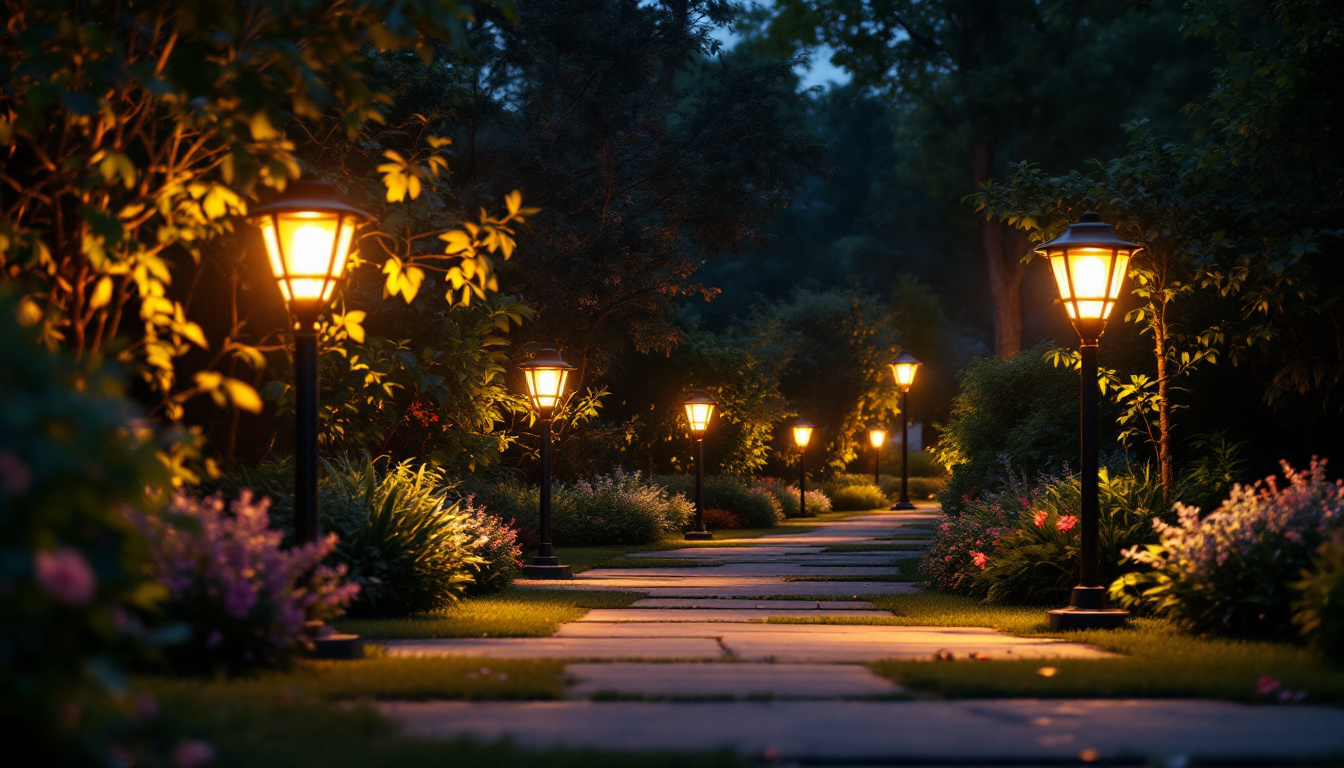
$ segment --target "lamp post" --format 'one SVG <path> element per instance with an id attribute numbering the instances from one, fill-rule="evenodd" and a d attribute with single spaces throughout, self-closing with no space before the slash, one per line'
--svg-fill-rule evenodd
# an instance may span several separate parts
<path id="1" fill-rule="evenodd" d="M 1080 339 L 1081 374 L 1080 529 L 1080 583 L 1074 588 L 1069 608 L 1049 611 L 1049 625 L 1056 630 L 1120 627 L 1128 617 L 1127 611 L 1107 609 L 1105 588 L 1100 583 L 1097 410 L 1098 392 L 1097 354 L 1099 341 L 1109 316 L 1117 303 L 1130 259 L 1142 246 L 1118 238 L 1111 226 L 1103 223 L 1099 214 L 1088 211 L 1061 236 L 1034 249 L 1048 258 L 1062 302 Z"/>
<path id="2" fill-rule="evenodd" d="M 908 497 L 908 393 L 919 367 L 922 363 L 907 352 L 903 351 L 889 363 L 895 380 L 901 392 L 902 443 L 901 441 L 902 461 L 901 491 L 899 501 L 891 508 L 895 510 L 911 510 L 915 508 Z"/>
<path id="3" fill-rule="evenodd" d="M 293 181 L 277 197 L 252 209 L 248 219 L 260 228 L 272 271 L 293 320 L 295 385 L 295 542 L 300 545 L 316 541 L 319 536 L 317 489 L 318 457 L 317 453 L 318 403 L 317 341 L 319 316 L 328 306 L 341 279 L 357 227 L 373 219 L 370 214 L 342 200 L 332 185 L 319 181 Z"/>
<path id="4" fill-rule="evenodd" d="M 696 443 L 695 521 L 693 529 L 685 533 L 686 540 L 704 540 L 713 539 L 713 534 L 707 531 L 704 522 L 704 512 L 705 508 L 703 486 L 704 460 L 704 435 L 712 414 L 719 403 L 704 389 L 693 389 L 683 401 L 684 409 L 689 426 Z"/>
<path id="5" fill-rule="evenodd" d="M 799 455 L 798 459 L 800 475 L 800 516 L 806 516 L 805 485 L 806 474 L 804 458 L 806 449 L 810 441 L 814 428 L 810 422 L 804 419 L 799 419 L 792 427 L 792 436 Z"/>
<path id="6" fill-rule="evenodd" d="M 320 535 L 318 500 L 318 320 L 333 298 L 354 241 L 354 231 L 374 217 L 343 200 L 331 185 L 320 181 L 293 181 L 276 197 L 252 209 L 248 219 L 261 230 L 271 269 L 290 313 L 294 335 L 295 437 L 294 539 L 296 546 L 314 542 Z M 365 657 L 364 643 L 358 635 L 337 633 L 317 620 L 305 625 L 312 639 L 314 657 L 334 659 L 357 659 Z"/>
<path id="7" fill-rule="evenodd" d="M 870 443 L 873 449 L 874 463 L 874 483 L 880 487 L 880 450 L 886 439 L 887 432 L 884 426 L 873 424 L 868 429 Z"/>
<path id="8" fill-rule="evenodd" d="M 538 554 L 523 569 L 524 577 L 542 579 L 569 579 L 573 577 L 571 567 L 561 564 L 555 553 L 551 539 L 551 486 L 550 475 L 551 453 L 551 416 L 563 393 L 568 374 L 573 368 L 552 348 L 541 349 L 531 360 L 521 364 L 531 404 L 538 415 L 541 427 L 540 539 Z"/>

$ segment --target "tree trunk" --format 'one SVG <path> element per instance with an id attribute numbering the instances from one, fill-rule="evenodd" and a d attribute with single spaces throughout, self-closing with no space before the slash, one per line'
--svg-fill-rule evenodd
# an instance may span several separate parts
<path id="1" fill-rule="evenodd" d="M 987 261 L 991 294 L 994 309 L 995 354 L 1006 360 L 1020 350 L 1022 345 L 1021 283 L 1026 269 L 1021 259 L 1026 249 L 1026 234 L 1000 221 L 986 218 L 981 223 L 982 247 Z M 993 145 L 986 141 L 973 144 L 973 171 L 976 189 L 994 177 Z"/>
<path id="2" fill-rule="evenodd" d="M 1153 316 L 1152 328 L 1154 336 L 1158 394 L 1158 406 L 1159 428 L 1157 450 L 1160 478 L 1162 488 L 1164 507 L 1171 506 L 1174 481 L 1174 472 L 1171 451 L 1171 432 L 1172 428 L 1167 351 L 1167 336 L 1168 328 L 1165 315 L 1166 302 L 1156 298 L 1152 303 L 1150 310 Z"/>

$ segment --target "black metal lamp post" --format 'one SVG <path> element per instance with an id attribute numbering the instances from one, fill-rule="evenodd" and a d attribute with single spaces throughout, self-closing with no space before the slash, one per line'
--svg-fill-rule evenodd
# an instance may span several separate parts
<path id="1" fill-rule="evenodd" d="M 799 419 L 792 427 L 792 436 L 799 455 L 798 459 L 800 475 L 800 516 L 806 516 L 806 507 L 805 486 L 806 474 L 804 457 L 806 449 L 810 441 L 814 428 L 810 422 L 804 419 Z"/>
<path id="2" fill-rule="evenodd" d="M 293 181 L 278 196 L 252 209 L 248 218 L 261 229 L 271 269 L 290 312 L 295 340 L 295 440 L 294 539 L 297 546 L 313 542 L 320 536 L 318 500 L 318 320 L 331 301 L 344 272 L 356 230 L 374 217 L 343 200 L 331 185 L 320 181 Z M 307 627 L 312 637 L 314 655 L 320 658 L 353 659 L 365 657 L 362 639 L 354 634 L 338 634 L 315 620 Z"/>
<path id="3" fill-rule="evenodd" d="M 880 454 L 881 448 L 886 439 L 887 431 L 883 426 L 875 424 L 871 424 L 868 429 L 870 444 L 873 450 L 874 474 L 874 484 L 880 487 Z"/>
<path id="4" fill-rule="evenodd" d="M 318 399 L 317 346 L 319 317 L 329 304 L 342 277 L 356 229 L 374 217 L 341 199 L 332 185 L 319 181 L 294 181 L 275 198 L 252 209 L 249 219 L 261 229 L 272 271 L 291 314 L 295 343 L 295 543 L 305 544 L 319 539 L 317 490 L 318 472 L 317 438 L 318 422 Z"/>
<path id="5" fill-rule="evenodd" d="M 895 381 L 901 392 L 902 444 L 901 442 L 902 460 L 901 491 L 899 501 L 891 508 L 895 510 L 911 510 L 915 508 L 908 497 L 908 393 L 919 367 L 922 363 L 907 352 L 903 350 L 890 364 Z"/>
<path id="6" fill-rule="evenodd" d="M 696 463 L 695 508 L 695 520 L 693 529 L 685 533 L 686 540 L 706 540 L 713 539 L 713 534 L 706 529 L 704 521 L 704 511 L 705 507 L 703 487 L 704 461 L 704 434 L 718 402 L 704 389 L 693 389 L 683 401 L 687 421 L 696 443 L 697 454 Z"/>
<path id="7" fill-rule="evenodd" d="M 1080 583 L 1074 588 L 1069 608 L 1049 611 L 1050 628 L 1057 630 L 1120 627 L 1128 617 L 1127 611 L 1107 609 L 1106 591 L 1100 582 L 1097 413 L 1098 393 L 1097 351 L 1100 337 L 1119 297 L 1130 259 L 1142 246 L 1118 238 L 1111 226 L 1103 223 L 1099 214 L 1088 211 L 1061 236 L 1034 249 L 1048 258 L 1062 302 L 1080 339 L 1081 367 L 1080 538 Z"/>
<path id="8" fill-rule="evenodd" d="M 564 361 L 555 349 L 547 348 L 539 351 L 533 358 L 519 366 L 523 371 L 530 400 L 538 415 L 541 427 L 540 535 L 539 553 L 523 569 L 524 577 L 538 579 L 569 579 L 573 577 L 571 567 L 561 564 L 554 552 L 551 536 L 551 417 L 563 394 L 567 377 L 573 366 Z"/>

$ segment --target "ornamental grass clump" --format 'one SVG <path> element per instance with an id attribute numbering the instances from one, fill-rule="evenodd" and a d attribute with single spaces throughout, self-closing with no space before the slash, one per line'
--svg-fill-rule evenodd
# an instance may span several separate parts
<path id="1" fill-rule="evenodd" d="M 586 545 L 655 543 L 668 534 L 680 533 L 689 523 L 693 512 L 692 504 L 680 493 L 672 494 L 662 485 L 642 480 L 639 472 L 629 473 L 617 468 L 611 474 L 560 486 L 554 496 L 553 534 L 556 544 Z"/>
<path id="2" fill-rule="evenodd" d="M 832 511 L 831 499 L 823 491 L 815 489 L 807 491 L 805 498 L 805 508 L 800 510 L 798 486 L 778 478 L 763 478 L 756 481 L 752 488 L 771 494 L 777 502 L 784 517 L 789 518 L 814 516 Z"/>
<path id="3" fill-rule="evenodd" d="M 148 541 L 153 577 L 167 589 L 168 597 L 155 615 L 168 639 L 163 653 L 176 671 L 194 673 L 243 672 L 256 668 L 283 664 L 311 645 L 303 626 L 309 621 L 327 621 L 338 617 L 359 591 L 358 585 L 344 581 L 345 567 L 320 565 L 335 547 L 336 535 L 298 547 L 282 548 L 282 534 L 268 526 L 268 499 L 255 499 L 247 490 L 228 506 L 218 497 L 199 500 L 177 493 L 162 514 L 127 513 Z"/>
<path id="4" fill-rule="evenodd" d="M 1110 586 L 1111 599 L 1122 605 L 1144 609 L 1175 620 L 1196 632 L 1254 637 L 1284 637 L 1292 635 L 1294 586 L 1311 567 L 1314 556 L 1344 514 L 1344 484 L 1325 480 L 1325 460 L 1313 460 L 1306 471 L 1297 471 L 1283 462 L 1284 484 L 1271 476 L 1252 485 L 1235 485 L 1225 503 L 1205 517 L 1198 508 L 1177 504 L 1175 522 L 1155 521 L 1159 543 L 1133 547 L 1123 554 L 1139 570 L 1126 574 Z"/>
<path id="5" fill-rule="evenodd" d="M 836 488 L 828 493 L 833 509 L 839 511 L 854 511 L 871 510 L 885 508 L 888 504 L 886 496 L 878 486 L 870 484 L 864 485 L 847 485 Z"/>
<path id="6" fill-rule="evenodd" d="M 351 607 L 354 614 L 396 616 L 437 610 L 455 605 L 467 593 L 505 584 L 519 565 L 516 541 L 501 533 L 502 523 L 484 523 L 467 500 L 455 497 L 442 472 L 427 465 L 413 466 L 409 460 L 391 466 L 380 474 L 367 454 L 357 463 L 344 458 L 329 466 L 319 492 L 324 526 L 341 537 L 332 559 L 348 567 L 350 578 L 361 586 L 361 599 Z"/>

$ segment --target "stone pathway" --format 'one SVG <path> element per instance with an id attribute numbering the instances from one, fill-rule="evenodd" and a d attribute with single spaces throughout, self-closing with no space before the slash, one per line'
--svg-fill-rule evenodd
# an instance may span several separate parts
<path id="1" fill-rule="evenodd" d="M 1194 701 L 914 701 L 905 691 L 861 665 L 874 660 L 956 658 L 1001 659 L 1105 658 L 1111 655 L 1091 647 L 1049 638 L 1022 638 L 983 628 L 885 626 L 866 624 L 779 623 L 793 619 L 860 621 L 891 615 L 856 597 L 916 592 L 916 583 L 897 581 L 900 561 L 919 552 L 890 549 L 892 544 L 917 544 L 924 525 L 941 518 L 936 509 L 923 504 L 916 512 L 883 512 L 827 525 L 811 532 L 741 540 L 629 557 L 684 560 L 699 567 L 593 569 L 568 582 L 519 581 L 524 586 L 557 589 L 603 589 L 647 593 L 629 609 L 594 609 L 548 638 L 404 640 L 388 642 L 389 655 L 564 659 L 570 662 L 565 702 L 393 702 L 381 707 L 411 734 L 440 738 L 509 738 L 524 746 L 651 750 L 734 749 L 747 756 L 815 763 L 907 764 L 928 761 L 942 764 L 1177 757 L 1225 760 L 1344 756 L 1344 711 L 1327 708 L 1277 708 Z"/>

